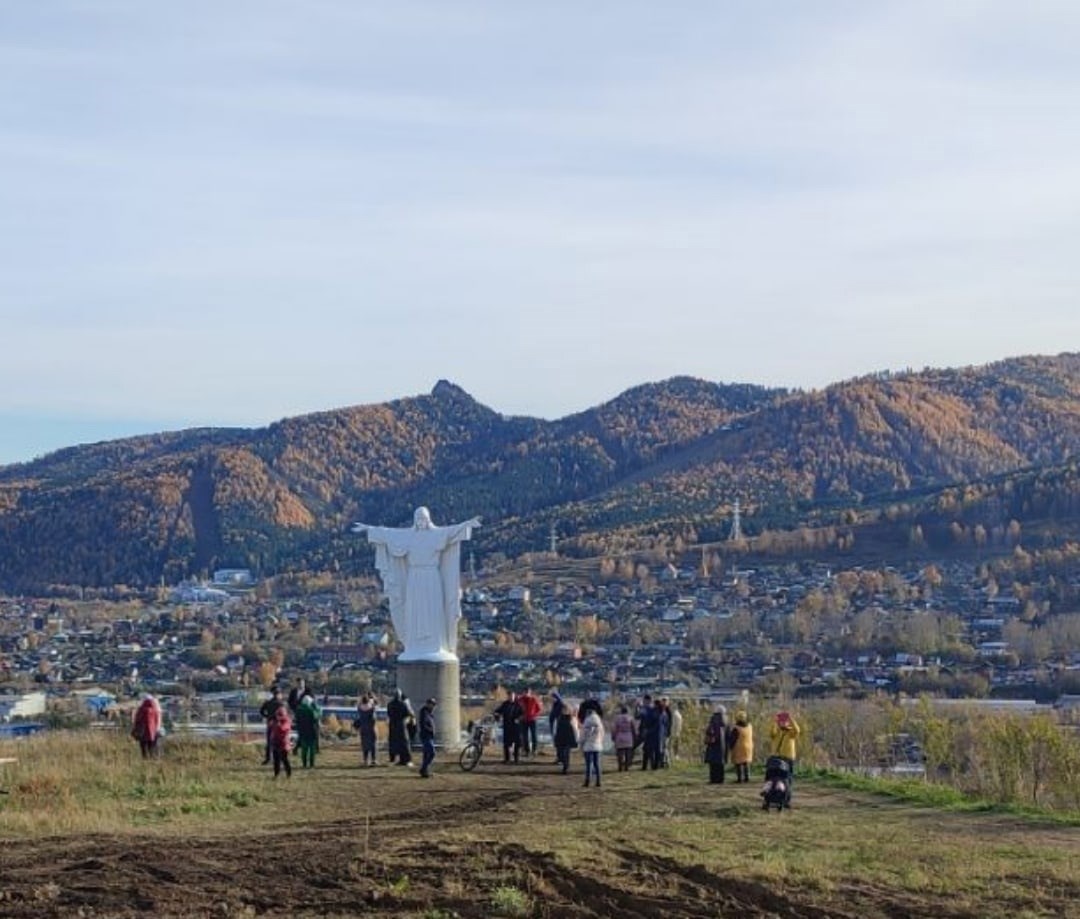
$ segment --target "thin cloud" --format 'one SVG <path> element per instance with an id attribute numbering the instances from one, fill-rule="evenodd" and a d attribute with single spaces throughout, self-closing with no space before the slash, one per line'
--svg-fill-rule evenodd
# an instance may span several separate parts
<path id="1" fill-rule="evenodd" d="M 0 364 L 0 411 L 255 424 L 289 414 L 427 391 L 438 377 L 452 378 L 500 411 L 554 416 L 591 406 L 638 382 L 676 374 L 787 385 L 818 385 L 874 369 L 981 362 L 1017 353 L 1072 349 L 1080 333 L 1071 294 L 1080 280 L 1074 252 L 1080 221 L 1079 9 L 1072 4 L 827 3 L 799 6 L 614 3 L 528 7 L 491 3 L 243 3 L 154 8 L 118 1 L 53 8 L 30 4 L 5 9 L 0 69 L 0 311 L 9 358 Z"/>

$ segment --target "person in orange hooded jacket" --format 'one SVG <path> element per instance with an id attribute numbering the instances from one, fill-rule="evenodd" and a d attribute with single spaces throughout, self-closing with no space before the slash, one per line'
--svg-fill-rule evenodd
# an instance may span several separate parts
<path id="1" fill-rule="evenodd" d="M 161 731 L 162 714 L 160 704 L 151 694 L 146 694 L 133 716 L 132 736 L 139 742 L 141 754 L 145 758 L 156 756 L 158 751 L 158 742 Z"/>

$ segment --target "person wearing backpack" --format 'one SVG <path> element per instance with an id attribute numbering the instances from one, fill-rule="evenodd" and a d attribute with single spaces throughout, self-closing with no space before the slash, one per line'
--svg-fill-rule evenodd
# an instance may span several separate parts
<path id="1" fill-rule="evenodd" d="M 158 755 L 158 742 L 161 734 L 162 712 L 158 700 L 149 693 L 144 695 L 142 702 L 134 713 L 132 735 L 139 743 L 142 758 L 151 758 Z"/>

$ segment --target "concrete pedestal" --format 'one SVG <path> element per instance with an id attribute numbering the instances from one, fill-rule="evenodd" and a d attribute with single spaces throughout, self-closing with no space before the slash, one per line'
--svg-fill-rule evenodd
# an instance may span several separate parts
<path id="1" fill-rule="evenodd" d="M 459 661 L 455 658 L 450 660 L 436 661 L 401 661 L 397 662 L 396 684 L 408 697 L 415 712 L 419 713 L 420 708 L 428 698 L 434 698 L 438 701 L 434 711 L 436 726 L 436 743 L 439 748 L 447 750 L 458 750 L 462 744 L 460 737 L 461 722 Z"/>

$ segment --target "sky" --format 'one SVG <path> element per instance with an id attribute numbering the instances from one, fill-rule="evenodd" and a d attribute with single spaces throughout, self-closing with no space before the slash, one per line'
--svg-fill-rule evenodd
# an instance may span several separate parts
<path id="1" fill-rule="evenodd" d="M 878 370 L 982 364 L 1010 356 L 1080 351 L 1080 5 L 1071 0 L 728 2 L 397 0 L 187 0 L 45 0 L 0 5 L 0 464 L 24 461 L 62 446 L 193 426 L 261 426 L 287 416 L 418 395 L 446 378 L 498 412 L 556 418 L 605 402 L 629 387 L 678 375 L 808 389 Z"/>

